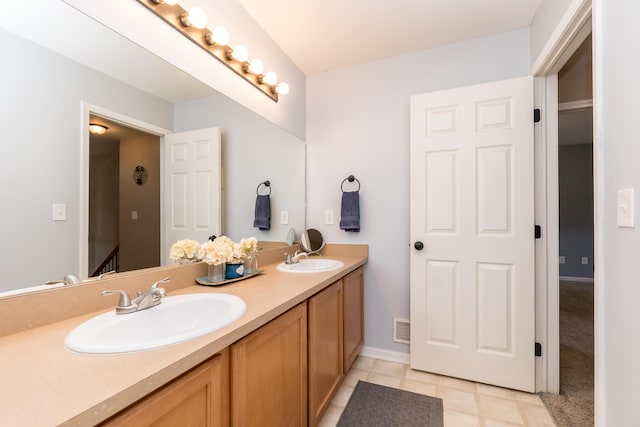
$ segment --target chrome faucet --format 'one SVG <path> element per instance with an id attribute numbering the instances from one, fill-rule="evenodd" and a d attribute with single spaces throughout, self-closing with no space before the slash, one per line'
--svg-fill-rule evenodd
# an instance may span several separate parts
<path id="1" fill-rule="evenodd" d="M 78 284 L 95 280 L 102 280 L 105 276 L 116 273 L 115 269 L 107 272 L 103 273 L 96 277 L 92 277 L 85 280 L 80 279 L 78 276 L 72 274 L 66 275 L 63 280 L 48 281 L 44 283 L 48 285 L 63 284 L 67 285 Z"/>
<path id="2" fill-rule="evenodd" d="M 66 285 L 78 284 L 82 283 L 82 281 L 78 276 L 71 274 L 68 275 L 63 278 L 65 279 L 54 281 L 47 281 L 46 284 L 49 285 L 64 283 Z"/>
<path id="3" fill-rule="evenodd" d="M 152 284 L 150 288 L 143 293 L 139 291 L 137 297 L 131 300 L 128 294 L 123 290 L 105 290 L 101 293 L 104 295 L 120 294 L 120 298 L 117 306 L 116 307 L 116 314 L 126 314 L 150 308 L 161 303 L 162 298 L 166 297 L 166 291 L 164 288 L 158 287 L 159 283 L 167 283 L 170 279 L 167 277 Z"/>
<path id="4" fill-rule="evenodd" d="M 308 256 L 307 252 L 295 250 L 297 251 L 295 253 L 292 257 L 290 253 L 285 253 L 286 257 L 285 264 L 295 264 L 299 262 L 300 258 L 304 256 L 306 259 Z"/>
<path id="5" fill-rule="evenodd" d="M 97 276 L 97 280 L 102 280 L 105 276 L 110 275 L 116 273 L 116 270 L 112 270 L 101 274 Z"/>

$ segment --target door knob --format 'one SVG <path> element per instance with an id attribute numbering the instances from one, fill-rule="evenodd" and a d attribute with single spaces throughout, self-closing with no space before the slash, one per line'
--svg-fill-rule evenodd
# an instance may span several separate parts
<path id="1" fill-rule="evenodd" d="M 424 247 L 424 246 L 423 242 L 419 241 L 416 241 L 414 244 L 414 248 L 419 251 L 423 249 Z"/>

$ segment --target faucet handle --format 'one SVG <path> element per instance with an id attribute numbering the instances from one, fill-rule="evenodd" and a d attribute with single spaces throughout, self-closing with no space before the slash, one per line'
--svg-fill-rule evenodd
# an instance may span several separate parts
<path id="1" fill-rule="evenodd" d="M 161 283 L 165 283 L 170 281 L 169 277 L 166 277 L 162 279 L 153 283 L 150 288 L 151 289 L 161 289 L 163 288 L 158 288 L 158 285 Z"/>
<path id="2" fill-rule="evenodd" d="M 129 295 L 123 290 L 104 290 L 103 292 L 102 290 L 102 295 L 110 295 L 119 293 L 120 294 L 120 298 L 118 303 L 118 307 L 123 308 L 127 308 L 131 306 L 132 304 Z"/>
<path id="3" fill-rule="evenodd" d="M 171 280 L 167 277 L 164 278 L 152 284 L 150 288 L 150 291 L 155 291 L 156 295 L 160 297 L 160 298 L 164 298 L 166 295 L 166 290 L 163 288 L 157 286 L 161 283 L 165 283 L 170 281 Z"/>

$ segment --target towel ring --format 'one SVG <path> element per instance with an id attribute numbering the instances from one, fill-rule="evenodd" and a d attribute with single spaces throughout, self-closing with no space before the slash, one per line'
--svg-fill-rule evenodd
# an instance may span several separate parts
<path id="1" fill-rule="evenodd" d="M 268 188 L 268 193 L 265 195 L 270 195 L 271 193 L 270 181 L 268 180 L 266 180 L 258 185 L 256 191 L 257 194 L 260 195 L 260 187 L 264 185 L 264 186 Z"/>
<path id="2" fill-rule="evenodd" d="M 341 189 L 343 193 L 345 192 L 344 189 L 344 185 L 346 181 L 351 182 L 349 183 L 356 181 L 358 185 L 358 188 L 355 190 L 356 192 L 360 190 L 360 181 L 352 175 L 350 175 L 342 181 L 341 185 Z"/>

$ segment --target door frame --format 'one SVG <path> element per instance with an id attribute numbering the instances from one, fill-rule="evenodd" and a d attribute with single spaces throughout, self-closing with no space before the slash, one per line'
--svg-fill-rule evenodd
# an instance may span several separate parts
<path id="1" fill-rule="evenodd" d="M 559 254 L 558 175 L 558 122 L 557 73 L 575 51 L 591 32 L 592 0 L 573 0 L 531 68 L 531 74 L 535 77 L 535 108 L 541 108 L 542 120 L 536 127 L 535 133 L 536 157 L 535 176 L 536 224 L 542 226 L 543 236 L 536 245 L 536 338 L 543 348 L 542 357 L 536 361 L 536 391 L 559 393 L 559 275 L 558 258 Z M 597 361 L 599 342 L 597 333 L 595 351 L 596 358 L 595 375 L 597 379 L 599 371 Z M 596 381 L 595 407 L 598 407 L 599 398 Z M 598 282 L 596 278 L 594 284 L 596 299 Z M 598 311 L 596 303 L 595 319 L 597 323 Z M 593 263 L 597 267 L 598 261 L 596 256 Z"/>
<path id="2" fill-rule="evenodd" d="M 160 137 L 160 149 L 162 153 L 164 146 L 164 136 L 174 132 L 133 117 L 81 100 L 80 141 L 81 172 L 80 183 L 80 221 L 79 244 L 80 248 L 79 255 L 79 276 L 84 278 L 88 277 L 89 239 L 89 166 L 90 144 L 89 127 L 90 115 L 95 115 L 150 134 Z M 160 199 L 161 207 L 164 200 L 164 166 L 160 160 Z M 160 216 L 160 223 L 161 231 L 160 242 L 162 247 L 164 243 L 164 216 L 161 209 Z"/>

